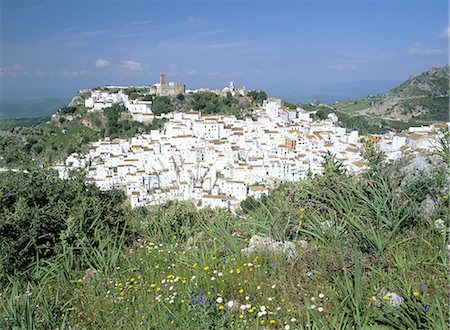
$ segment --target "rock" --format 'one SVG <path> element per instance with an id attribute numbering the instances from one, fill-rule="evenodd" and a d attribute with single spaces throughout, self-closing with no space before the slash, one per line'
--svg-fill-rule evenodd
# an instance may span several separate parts
<path id="1" fill-rule="evenodd" d="M 435 229 L 441 233 L 444 233 L 445 231 L 445 221 L 441 219 L 438 219 L 434 221 L 434 225 Z"/>
<path id="2" fill-rule="evenodd" d="M 389 304 L 396 308 L 399 308 L 404 301 L 404 298 L 400 296 L 396 293 L 392 292 L 388 292 L 384 295 L 383 299 L 388 301 Z"/>
<path id="3" fill-rule="evenodd" d="M 276 252 L 281 252 L 286 255 L 288 260 L 292 260 L 296 255 L 295 244 L 289 241 L 275 241 L 270 237 L 265 237 L 257 235 L 254 235 L 250 238 L 248 247 L 241 250 L 245 255 L 248 255 L 255 252 L 265 251 Z M 304 247 L 308 245 L 307 241 L 300 241 L 301 246 Z"/>

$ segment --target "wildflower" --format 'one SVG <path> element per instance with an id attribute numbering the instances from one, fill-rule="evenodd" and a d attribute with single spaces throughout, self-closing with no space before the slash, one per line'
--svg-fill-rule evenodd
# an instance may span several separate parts
<path id="1" fill-rule="evenodd" d="M 297 321 L 296 318 L 293 317 L 293 319 L 292 317 L 290 321 L 293 323 Z"/>
<path id="2" fill-rule="evenodd" d="M 324 294 L 322 293 L 320 293 L 319 296 L 319 298 L 323 299 L 324 298 Z"/>
<path id="3" fill-rule="evenodd" d="M 448 199 L 448 195 L 443 195 L 442 198 L 444 199 Z"/>
<path id="4" fill-rule="evenodd" d="M 229 301 L 227 304 L 228 307 L 231 308 L 234 306 L 234 301 Z"/>
<path id="5" fill-rule="evenodd" d="M 237 274 L 240 274 L 241 272 L 240 268 L 237 268 L 236 271 Z"/>
<path id="6" fill-rule="evenodd" d="M 426 289 L 427 287 L 426 283 L 424 281 L 421 286 L 422 289 Z"/>
<path id="7" fill-rule="evenodd" d="M 313 311 L 316 307 L 314 304 L 310 306 L 310 307 Z"/>
<path id="8" fill-rule="evenodd" d="M 197 263 L 195 263 L 191 266 L 194 268 L 196 268 L 197 267 Z"/>
<path id="9" fill-rule="evenodd" d="M 270 324 L 275 324 L 276 322 L 276 321 L 272 319 L 268 322 L 270 322 Z"/>
<path id="10" fill-rule="evenodd" d="M 219 307 L 219 310 L 223 310 L 224 308 L 224 306 L 223 305 L 219 305 L 218 309 Z"/>
<path id="11" fill-rule="evenodd" d="M 417 297 L 421 294 L 419 292 L 415 291 L 412 293 L 414 297 Z"/>
<path id="12" fill-rule="evenodd" d="M 218 297 L 216 300 L 216 302 L 220 304 L 221 303 L 223 302 L 223 298 L 222 297 Z"/>
<path id="13" fill-rule="evenodd" d="M 135 280 L 135 278 L 131 278 L 130 281 L 130 282 L 134 282 Z"/>
<path id="14" fill-rule="evenodd" d="M 284 328 L 287 330 L 291 329 L 290 328 L 290 327 L 287 323 Z"/>
<path id="15" fill-rule="evenodd" d="M 322 313 L 324 310 L 324 308 L 322 307 L 320 307 L 317 309 L 319 313 Z"/>
<path id="16" fill-rule="evenodd" d="M 243 293 L 244 291 L 245 290 L 241 289 L 240 288 L 239 293 Z"/>
<path id="17" fill-rule="evenodd" d="M 204 271 L 208 271 L 209 270 L 209 266 L 205 266 L 203 269 Z"/>
<path id="18" fill-rule="evenodd" d="M 428 312 L 429 311 L 429 307 L 427 306 L 426 306 L 422 308 L 424 312 Z"/>
<path id="19" fill-rule="evenodd" d="M 213 275 L 211 278 L 211 281 L 217 280 L 216 279 Z"/>
<path id="20" fill-rule="evenodd" d="M 240 319 L 243 319 L 244 317 L 243 313 L 242 315 L 241 313 L 239 316 Z"/>
<path id="21" fill-rule="evenodd" d="M 241 305 L 240 308 L 241 310 L 245 310 L 246 309 L 246 305 Z"/>

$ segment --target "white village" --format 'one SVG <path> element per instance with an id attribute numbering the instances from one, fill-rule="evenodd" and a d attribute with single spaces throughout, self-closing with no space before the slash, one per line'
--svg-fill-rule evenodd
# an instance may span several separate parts
<path id="1" fill-rule="evenodd" d="M 239 120 L 232 116 L 204 115 L 197 111 L 168 113 L 163 115 L 168 120 L 162 128 L 127 139 L 102 139 L 94 143 L 86 155 L 71 154 L 63 165 L 57 167 L 61 176 L 66 176 L 69 169 L 84 168 L 88 179 L 104 190 L 115 188 L 125 191 L 133 207 L 162 204 L 170 200 L 192 200 L 198 208 L 209 207 L 222 207 L 232 211 L 236 210 L 240 202 L 251 196 L 258 198 L 282 182 L 301 180 L 309 174 L 321 173 L 323 159 L 328 153 L 341 161 L 349 173 L 356 173 L 366 168 L 368 163 L 361 157 L 362 137 L 357 131 L 349 131 L 339 126 L 337 116 L 332 112 L 325 120 L 313 120 L 310 113 L 301 108 L 288 109 L 280 99 L 269 98 L 253 109 L 254 118 Z M 379 149 L 385 153 L 388 160 L 395 160 L 406 154 L 420 153 L 430 149 L 439 130 L 449 125 L 437 125 L 413 127 L 406 131 L 375 136 Z M 123 103 L 135 121 L 150 122 L 154 119 L 151 101 L 130 100 L 118 85 L 119 92 L 115 93 L 93 90 L 84 105 L 92 111 L 100 111 L 118 103 Z M 166 83 L 163 74 L 159 83 L 151 86 L 156 95 L 176 95 L 180 93 L 195 93 L 199 91 L 187 91 L 181 83 Z M 229 93 L 246 94 L 245 88 L 237 87 L 232 83 L 222 90 L 208 90 L 218 94 Z"/>

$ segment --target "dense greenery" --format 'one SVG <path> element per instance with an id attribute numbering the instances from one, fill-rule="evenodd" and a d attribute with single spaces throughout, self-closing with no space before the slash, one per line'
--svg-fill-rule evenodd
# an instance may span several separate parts
<path id="1" fill-rule="evenodd" d="M 4 119 L 0 120 L 0 131 L 7 131 L 19 126 L 24 127 L 30 127 L 47 121 L 51 118 L 49 117 L 32 117 L 28 118 L 22 118 L 8 119 Z"/>
<path id="2" fill-rule="evenodd" d="M 155 115 L 159 115 L 168 113 L 173 111 L 174 109 L 171 98 L 167 96 L 154 96 L 153 98 L 152 107 L 152 111 Z"/>
<path id="3" fill-rule="evenodd" d="M 225 97 L 209 92 L 200 92 L 192 95 L 192 99 L 191 106 L 194 111 L 199 111 L 203 114 L 216 114 L 233 115 L 238 118 L 242 118 L 243 110 L 243 106 L 237 97 L 233 97 L 229 92 Z"/>
<path id="4" fill-rule="evenodd" d="M 35 260 L 46 259 L 61 253 L 64 245 L 78 247 L 90 240 L 95 230 L 119 234 L 124 230 L 130 230 L 126 226 L 125 209 L 120 205 L 125 199 L 124 193 L 120 191 L 101 192 L 95 185 L 85 183 L 79 175 L 70 180 L 59 180 L 55 172 L 48 170 L 36 170 L 29 172 L 0 172 L 0 272 L 4 281 L 7 275 L 19 275 L 26 270 Z"/>
<path id="5" fill-rule="evenodd" d="M 448 329 L 449 312 L 448 293 L 441 289 L 447 286 L 448 258 L 448 133 L 428 159 L 425 166 L 417 166 L 417 159 L 404 159 L 388 165 L 370 137 L 366 140 L 363 154 L 370 163 L 369 170 L 357 176 L 348 176 L 339 162 L 326 156 L 323 175 L 311 175 L 301 182 L 285 183 L 261 200 L 248 199 L 236 216 L 223 210 L 197 209 L 188 202 L 171 202 L 157 207 L 130 209 L 122 203 L 123 195 L 117 192 L 103 193 L 84 183 L 78 175 L 67 181 L 59 180 L 50 172 L 43 170 L 31 173 L 3 173 L 0 181 L 2 281 L 0 292 L 0 328 L 10 328 L 195 329 L 352 329 Z M 280 241 L 288 241 L 296 244 L 277 252 L 262 248 L 249 254 L 243 250 L 254 234 Z M 20 268 L 27 271 L 18 275 Z"/>
<path id="6" fill-rule="evenodd" d="M 258 104 L 262 104 L 263 101 L 267 99 L 267 95 L 266 92 L 259 90 L 252 90 L 248 92 L 248 96 L 252 98 L 254 102 Z"/>

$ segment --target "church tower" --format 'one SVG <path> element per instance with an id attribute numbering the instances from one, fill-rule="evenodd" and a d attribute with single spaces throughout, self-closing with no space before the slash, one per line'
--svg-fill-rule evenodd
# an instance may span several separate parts
<path id="1" fill-rule="evenodd" d="M 165 75 L 166 74 L 162 73 L 160 75 L 160 85 L 161 87 L 165 86 Z"/>

